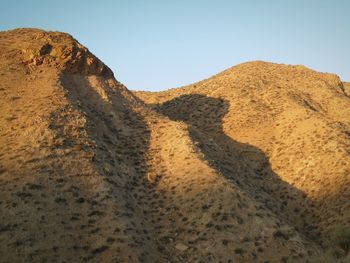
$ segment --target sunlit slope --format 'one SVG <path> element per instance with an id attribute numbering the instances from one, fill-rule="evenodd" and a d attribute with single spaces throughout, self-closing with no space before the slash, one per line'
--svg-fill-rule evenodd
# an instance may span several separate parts
<path id="1" fill-rule="evenodd" d="M 148 196 L 148 192 L 138 191 L 135 184 L 143 184 L 141 189 L 147 189 L 146 176 L 147 164 L 145 154 L 148 148 L 149 131 L 146 124 L 137 112 L 141 106 L 133 96 L 120 84 L 115 80 L 111 71 L 85 48 L 67 34 L 29 29 L 18 30 L 0 33 L 1 83 L 0 162 L 1 166 L 0 185 L 0 262 L 138 262 L 141 257 L 153 262 L 161 256 L 156 244 L 153 229 L 153 224 L 138 206 L 138 202 Z M 135 197 L 134 192 L 140 193 Z"/>
<path id="2" fill-rule="evenodd" d="M 319 98 L 336 97 L 337 101 L 323 107 L 324 113 L 307 99 L 308 105 L 287 92 L 275 92 L 280 99 L 270 103 L 272 97 L 263 86 L 254 89 L 242 88 L 246 80 L 232 80 L 235 70 L 266 68 L 283 66 L 263 63 L 244 64 L 217 75 L 215 81 L 210 79 L 185 88 L 157 94 L 137 93 L 145 101 L 159 104 L 149 107 L 115 79 L 111 70 L 68 34 L 31 29 L 18 29 L 0 33 L 0 246 L 0 262 L 265 262 L 304 262 L 323 251 L 318 237 L 328 226 L 346 221 L 347 203 L 347 177 L 340 173 L 341 167 L 347 166 L 346 143 L 348 97 L 344 96 L 344 88 L 335 76 L 330 75 L 319 85 L 328 90 Z M 311 130 L 296 133 L 304 116 L 318 117 L 328 136 L 338 136 L 323 147 L 335 147 L 334 155 L 315 149 L 315 163 L 321 165 L 318 175 L 299 159 L 285 158 L 277 146 L 295 151 L 307 151 L 302 147 L 294 144 L 312 135 Z M 327 166 L 335 171 L 329 181 L 317 182 L 327 174 L 322 169 Z M 301 168 L 308 175 L 293 182 L 295 170 Z M 336 158 L 342 158 L 343 164 L 329 166 Z M 291 108 L 300 109 L 293 118 L 288 115 Z M 260 73 L 251 77 L 254 86 Z M 282 133 L 291 124 L 291 134 Z M 333 142 L 345 142 L 341 147 Z M 311 184 L 318 190 L 312 191 Z"/>
<path id="3" fill-rule="evenodd" d="M 326 233 L 329 228 L 337 224 L 348 225 L 350 221 L 350 158 L 349 154 L 350 150 L 350 99 L 347 94 L 348 84 L 342 83 L 336 75 L 319 73 L 302 66 L 291 66 L 257 61 L 241 64 L 220 73 L 210 78 L 185 87 L 156 93 L 146 92 L 134 92 L 137 96 L 171 119 L 183 121 L 207 136 L 206 140 L 213 139 L 220 149 L 228 152 L 225 156 L 216 155 L 210 149 L 206 150 L 208 156 L 215 160 L 215 166 L 223 169 L 223 166 L 234 167 L 236 162 L 230 155 L 235 156 L 249 167 L 253 175 L 246 178 L 256 193 L 265 193 L 270 196 L 267 202 L 273 210 L 289 219 L 292 224 L 306 234 L 320 241 L 318 236 Z M 226 171 L 227 176 L 232 176 L 231 171 Z M 203 139 L 202 144 L 206 143 Z"/>

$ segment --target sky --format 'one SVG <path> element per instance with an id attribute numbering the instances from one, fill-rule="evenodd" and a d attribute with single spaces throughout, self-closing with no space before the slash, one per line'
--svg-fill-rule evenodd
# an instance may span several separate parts
<path id="1" fill-rule="evenodd" d="M 38 0 L 0 0 L 0 31 L 22 27 L 33 27 L 47 30 L 68 32 L 112 69 L 117 80 L 133 90 L 146 90 L 157 91 L 189 84 L 209 77 L 223 70 L 243 62 L 259 60 L 288 64 L 301 64 L 318 71 L 336 73 L 345 81 L 350 81 L 350 0 L 214 0 L 128 0 L 122 1 L 114 0 L 62 0 L 58 1 Z"/>

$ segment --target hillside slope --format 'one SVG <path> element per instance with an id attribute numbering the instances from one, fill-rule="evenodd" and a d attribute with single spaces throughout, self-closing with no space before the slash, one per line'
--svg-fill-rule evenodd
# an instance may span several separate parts
<path id="1" fill-rule="evenodd" d="M 137 96 L 171 119 L 184 121 L 195 131 L 205 135 L 202 140 L 193 133 L 193 139 L 200 143 L 212 166 L 222 170 L 227 177 L 233 177 L 230 168 L 236 166 L 238 158 L 240 165 L 249 167 L 249 176 L 245 177 L 247 191 L 253 193 L 277 214 L 284 218 L 304 234 L 320 242 L 326 241 L 326 232 L 335 225 L 349 225 L 350 219 L 350 98 L 347 94 L 347 84 L 342 83 L 336 75 L 315 72 L 303 66 L 291 66 L 257 61 L 238 65 L 203 81 L 184 87 L 156 93 L 146 92 L 134 92 Z M 206 145 L 206 141 L 211 139 L 216 143 L 221 151 L 213 152 Z"/>
<path id="2" fill-rule="evenodd" d="M 158 257 L 153 241 L 145 242 L 147 237 L 144 231 L 151 227 L 140 211 L 135 209 L 137 201 L 132 196 L 132 184 L 136 176 L 144 174 L 147 166 L 144 154 L 147 148 L 148 129 L 142 118 L 137 113 L 138 104 L 134 97 L 120 84 L 113 77 L 112 72 L 86 49 L 68 35 L 54 32 L 47 32 L 31 29 L 21 29 L 0 33 L 1 59 L 1 112 L 0 161 L 1 165 L 0 188 L 0 262 L 111 262 L 118 259 L 126 262 L 140 256 L 143 251 L 149 251 L 153 259 Z M 139 249 L 131 249 L 134 245 Z"/>
<path id="3" fill-rule="evenodd" d="M 208 90 L 200 88 L 203 94 L 189 90 L 184 94 L 173 92 L 159 94 L 137 93 L 143 99 L 160 104 L 151 109 L 115 79 L 111 70 L 68 34 L 31 29 L 19 29 L 0 33 L 0 224 L 0 262 L 306 262 L 311 257 L 321 252 L 322 248 L 316 238 L 322 229 L 333 222 L 317 224 L 315 220 L 346 220 L 347 207 L 339 201 L 347 203 L 347 178 L 337 172 L 327 189 L 339 190 L 338 195 L 329 191 L 335 205 L 326 215 L 314 213 L 318 200 L 332 200 L 324 195 L 316 195 L 324 185 L 316 186 L 315 198 L 300 185 L 288 183 L 289 177 L 280 172 L 278 164 L 268 153 L 268 140 L 264 136 L 243 137 L 246 132 L 263 120 L 258 116 L 241 115 L 241 121 L 225 121 L 232 109 L 226 99 L 215 96 L 215 92 L 202 95 L 213 87 L 208 82 Z M 326 108 L 339 123 L 337 142 L 341 142 L 341 136 L 348 126 L 342 112 Z M 341 90 L 336 89 L 339 99 L 333 107 L 346 106 L 348 102 Z M 338 157 L 347 165 L 346 153 L 337 150 Z M 300 214 L 300 220 L 294 215 L 295 223 L 291 210 Z M 310 228 L 301 226 L 310 219 Z M 239 105 L 250 102 L 242 97 Z M 330 146 L 345 150 L 332 142 Z M 295 169 L 291 162 L 288 169 Z M 330 163 L 334 157 L 328 154 Z M 341 209 L 341 215 L 334 209 Z M 330 87 L 334 84 L 330 78 Z"/>

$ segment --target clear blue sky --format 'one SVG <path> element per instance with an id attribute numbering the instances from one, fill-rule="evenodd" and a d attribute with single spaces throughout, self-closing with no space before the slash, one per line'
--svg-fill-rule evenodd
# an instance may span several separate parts
<path id="1" fill-rule="evenodd" d="M 262 60 L 290 64 L 303 64 L 316 70 L 336 73 L 344 80 L 350 81 L 350 0 L 246 0 L 236 1 L 213 0 L 209 1 L 183 0 L 133 0 L 117 1 L 61 0 L 57 1 L 41 0 L 2 0 L 0 4 L 0 31 L 21 27 L 31 27 L 68 32 L 86 46 L 113 70 L 117 79 L 132 89 L 159 90 L 188 84 L 208 77 L 236 64 L 252 60 Z"/>

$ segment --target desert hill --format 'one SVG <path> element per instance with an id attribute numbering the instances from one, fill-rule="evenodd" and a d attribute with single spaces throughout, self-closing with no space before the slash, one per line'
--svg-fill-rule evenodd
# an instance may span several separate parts
<path id="1" fill-rule="evenodd" d="M 222 149 L 229 148 L 230 155 L 236 153 L 253 171 L 259 179 L 252 184 L 267 183 L 262 177 L 275 173 L 277 177 L 300 191 L 302 196 L 307 196 L 315 212 L 302 210 L 299 206 L 302 199 L 284 195 L 283 189 L 267 189 L 277 194 L 276 198 L 286 205 L 281 205 L 284 214 L 295 223 L 301 218 L 313 215 L 315 222 L 308 227 L 324 230 L 332 223 L 344 223 L 350 221 L 349 206 L 349 175 L 350 161 L 349 157 L 350 99 L 346 92 L 347 84 L 342 83 L 336 75 L 315 72 L 302 66 L 291 66 L 257 61 L 238 65 L 203 81 L 185 87 L 157 93 L 134 92 L 142 99 L 153 106 L 156 110 L 172 119 L 186 122 L 195 130 L 214 140 Z M 228 157 L 217 156 L 217 162 L 231 162 Z M 266 162 L 270 162 L 271 170 L 265 171 Z M 312 219 L 300 220 L 300 225 L 304 225 Z M 254 146 L 256 150 L 251 150 L 248 146 Z M 249 180 L 254 179 L 252 175 Z"/>
<path id="2" fill-rule="evenodd" d="M 322 244 L 327 243 L 326 233 L 335 225 L 349 225 L 350 219 L 349 185 L 350 181 L 349 135 L 350 123 L 350 98 L 348 94 L 348 84 L 340 81 L 339 77 L 333 74 L 318 73 L 303 66 L 293 66 L 256 61 L 238 65 L 210 78 L 188 86 L 156 93 L 139 91 L 134 93 L 156 110 L 171 119 L 187 123 L 192 133 L 192 138 L 202 146 L 202 150 L 211 161 L 211 165 L 222 171 L 227 177 L 232 178 L 232 167 L 240 160 L 240 166 L 248 166 L 250 175 L 239 179 L 247 181 L 247 190 L 254 194 L 276 213 L 283 217 L 298 230 Z M 205 144 L 209 140 L 214 141 L 219 150 L 213 151 Z M 197 134 L 204 135 L 201 139 Z"/>
<path id="3" fill-rule="evenodd" d="M 204 81 L 185 87 L 158 93 L 131 92 L 114 78 L 113 72 L 88 50 L 68 34 L 31 29 L 18 29 L 0 33 L 0 236 L 0 262 L 305 262 L 322 253 L 329 244 L 326 232 L 337 224 L 346 225 L 349 221 L 349 98 L 346 94 L 348 89 L 335 75 L 318 73 L 300 66 L 295 67 L 259 62 L 241 64 Z"/>

